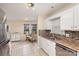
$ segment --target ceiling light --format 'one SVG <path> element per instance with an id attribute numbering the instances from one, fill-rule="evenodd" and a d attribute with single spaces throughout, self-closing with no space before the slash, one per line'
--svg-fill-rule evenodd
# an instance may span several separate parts
<path id="1" fill-rule="evenodd" d="M 34 4 L 32 3 L 27 3 L 27 7 L 30 8 L 34 7 Z"/>

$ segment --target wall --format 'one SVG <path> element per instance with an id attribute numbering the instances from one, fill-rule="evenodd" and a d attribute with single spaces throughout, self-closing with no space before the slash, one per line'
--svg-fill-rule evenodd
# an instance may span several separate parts
<path id="1" fill-rule="evenodd" d="M 38 25 L 37 26 L 39 30 L 42 30 L 44 28 L 43 24 L 44 26 L 45 17 L 39 16 L 38 19 Z"/>
<path id="2" fill-rule="evenodd" d="M 24 40 L 25 39 L 24 30 L 24 24 L 29 24 L 29 23 L 33 24 L 37 22 L 31 21 L 19 20 L 8 20 L 7 23 L 9 26 L 9 32 L 11 33 L 18 32 L 20 35 L 22 40 L 23 39 Z"/>

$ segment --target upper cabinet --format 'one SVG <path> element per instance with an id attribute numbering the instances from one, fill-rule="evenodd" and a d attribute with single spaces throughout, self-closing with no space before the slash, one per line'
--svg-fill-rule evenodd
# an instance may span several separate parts
<path id="1" fill-rule="evenodd" d="M 75 16 L 74 21 L 74 30 L 78 30 L 79 32 L 79 5 L 75 7 L 74 10 L 74 18 Z"/>
<path id="2" fill-rule="evenodd" d="M 65 30 L 79 31 L 79 5 L 73 7 L 68 9 L 63 12 L 61 12 L 61 13 L 54 15 L 46 20 L 44 23 L 44 29 L 51 29 L 53 31 L 53 30 L 57 30 L 57 29 L 55 29 L 57 27 L 58 28 L 57 26 L 58 26 L 58 25 L 56 26 L 56 23 L 58 24 L 59 23 L 60 29 L 61 31 L 64 31 Z M 52 19 L 54 20 L 56 17 L 60 17 L 60 20 L 50 21 Z M 57 21 L 59 21 L 57 22 Z M 55 31 L 54 32 L 55 32 Z M 56 31 L 57 32 L 57 31 Z M 58 32 L 59 32 L 59 31 Z"/>
<path id="3" fill-rule="evenodd" d="M 73 24 L 74 16 L 73 12 L 74 12 L 73 8 L 71 9 L 69 9 L 63 12 L 61 16 L 61 22 L 60 20 L 61 30 L 73 30 Z"/>
<path id="4" fill-rule="evenodd" d="M 74 30 L 72 31 L 78 30 L 79 32 L 79 6 L 77 6 L 73 8 L 67 10 L 62 13 L 61 18 L 60 24 L 61 26 L 61 30 Z"/>

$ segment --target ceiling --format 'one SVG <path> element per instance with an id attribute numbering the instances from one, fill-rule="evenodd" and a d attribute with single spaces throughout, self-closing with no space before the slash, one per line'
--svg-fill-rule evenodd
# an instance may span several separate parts
<path id="1" fill-rule="evenodd" d="M 33 9 L 29 8 L 27 8 L 25 3 L 0 3 L 0 8 L 2 8 L 5 12 L 7 16 L 8 19 L 11 20 L 15 20 L 24 19 L 37 20 L 37 17 L 40 16 L 44 16 L 50 13 L 52 12 L 50 11 L 54 12 L 59 9 L 60 9 L 65 6 L 69 4 L 59 3 L 35 3 Z M 52 5 L 54 8 L 51 8 Z"/>

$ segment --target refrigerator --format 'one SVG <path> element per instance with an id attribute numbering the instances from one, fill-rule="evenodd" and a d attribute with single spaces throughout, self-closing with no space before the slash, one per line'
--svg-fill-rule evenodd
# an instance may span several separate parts
<path id="1" fill-rule="evenodd" d="M 6 21 L 7 19 L 5 15 L 1 13 L 3 12 L 0 8 L 0 56 L 5 56 L 9 55 L 9 47 L 8 42 L 9 44 L 9 39 L 7 39 L 7 30 Z"/>

